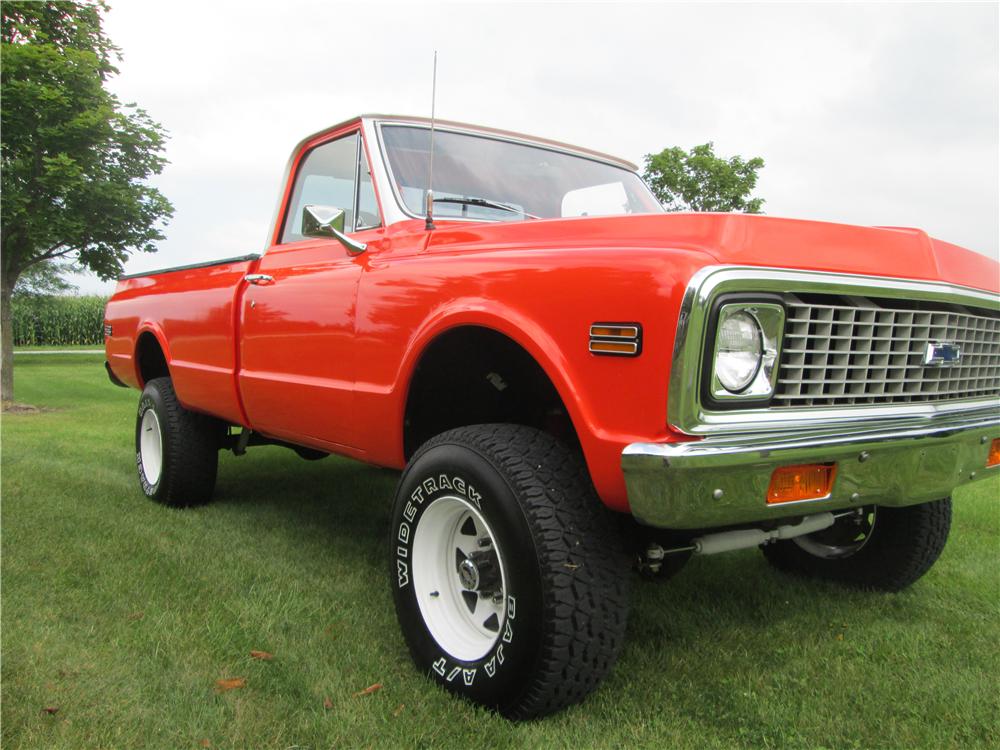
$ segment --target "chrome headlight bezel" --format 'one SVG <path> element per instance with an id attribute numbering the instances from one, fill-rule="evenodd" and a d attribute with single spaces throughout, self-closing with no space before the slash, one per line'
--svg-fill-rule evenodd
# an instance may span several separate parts
<path id="1" fill-rule="evenodd" d="M 777 379 L 781 344 L 785 319 L 785 310 L 778 297 L 766 298 L 756 297 L 748 299 L 727 295 L 716 301 L 706 344 L 706 378 L 704 392 L 706 401 L 719 408 L 731 408 L 746 405 L 760 405 L 769 401 L 773 395 Z M 732 390 L 724 385 L 716 369 L 720 352 L 720 331 L 727 320 L 739 315 L 744 315 L 754 322 L 759 336 L 759 359 L 755 372 L 742 387 Z"/>

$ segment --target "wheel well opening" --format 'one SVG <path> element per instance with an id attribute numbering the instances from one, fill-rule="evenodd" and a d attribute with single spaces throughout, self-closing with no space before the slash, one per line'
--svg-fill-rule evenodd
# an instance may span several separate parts
<path id="1" fill-rule="evenodd" d="M 449 429 L 473 424 L 510 423 L 530 426 L 551 434 L 575 450 L 580 450 L 579 441 L 567 410 L 554 386 L 542 368 L 526 350 L 505 335 L 487 328 L 467 326 L 449 330 L 431 343 L 422 355 L 412 379 L 407 399 L 404 427 L 404 451 L 407 459 L 428 439 Z"/>
<path id="2" fill-rule="evenodd" d="M 146 332 L 139 336 L 136 348 L 136 354 L 137 368 L 143 386 L 155 377 L 169 376 L 169 371 L 165 356 L 156 337 L 152 333 Z"/>

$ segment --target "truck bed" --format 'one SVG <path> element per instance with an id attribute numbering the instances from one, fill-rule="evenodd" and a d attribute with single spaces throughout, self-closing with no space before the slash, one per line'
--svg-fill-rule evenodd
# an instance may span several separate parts
<path id="1" fill-rule="evenodd" d="M 137 351 L 141 351 L 140 336 L 155 335 L 169 362 L 177 396 L 186 408 L 213 414 L 234 424 L 246 424 L 235 383 L 238 348 L 236 337 L 238 308 L 234 304 L 240 282 L 260 256 L 253 255 L 189 265 L 122 277 L 108 305 L 105 324 L 112 330 L 106 344 L 109 365 L 114 374 L 126 384 L 141 388 Z"/>

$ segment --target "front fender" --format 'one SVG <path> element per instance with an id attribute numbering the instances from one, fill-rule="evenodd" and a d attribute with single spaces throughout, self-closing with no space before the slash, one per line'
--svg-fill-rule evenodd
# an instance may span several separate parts
<path id="1" fill-rule="evenodd" d="M 552 332 L 522 310 L 482 298 L 462 298 L 452 300 L 436 309 L 414 333 L 410 340 L 393 391 L 401 395 L 397 402 L 394 423 L 403 425 L 409 391 L 418 364 L 428 348 L 439 336 L 458 327 L 473 326 L 485 328 L 502 334 L 516 343 L 534 359 L 552 383 L 565 407 L 581 445 L 591 478 L 599 495 L 610 508 L 628 511 L 627 493 L 620 468 L 621 449 L 632 438 L 602 423 L 592 400 L 601 396 L 581 386 L 586 382 Z M 402 452 L 402 433 L 399 437 Z"/>
<path id="2" fill-rule="evenodd" d="M 679 249 L 505 249 L 444 253 L 387 260 L 363 275 L 357 318 L 359 373 L 355 400 L 367 459 L 377 464 L 402 466 L 405 462 L 403 441 L 407 394 L 418 362 L 430 343 L 446 331 L 461 326 L 480 326 L 504 335 L 534 358 L 561 398 L 581 444 L 592 479 L 602 499 L 614 509 L 629 509 L 620 463 L 622 450 L 631 443 L 683 439 L 667 428 L 666 403 L 672 351 L 681 299 L 691 275 L 707 261 L 702 252 Z M 643 328 L 643 348 L 638 357 L 597 356 L 590 352 L 590 328 L 595 322 L 639 322 Z"/>

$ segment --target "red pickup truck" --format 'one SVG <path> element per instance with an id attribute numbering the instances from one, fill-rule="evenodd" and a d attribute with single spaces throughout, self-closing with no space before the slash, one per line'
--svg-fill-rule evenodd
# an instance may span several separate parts
<path id="1" fill-rule="evenodd" d="M 611 668 L 625 635 L 629 565 L 665 578 L 690 556 L 757 546 L 781 570 L 891 591 L 908 586 L 929 569 L 946 543 L 953 488 L 996 472 L 1000 461 L 1000 302 L 996 262 L 913 229 L 863 227 L 747 215 L 664 213 L 630 164 L 611 156 L 538 138 L 468 125 L 389 116 L 361 116 L 307 138 L 293 152 L 264 253 L 123 277 L 106 309 L 107 370 L 113 382 L 141 389 L 135 432 L 136 462 L 143 493 L 175 507 L 208 502 L 213 492 L 219 451 L 278 442 L 311 459 L 334 453 L 402 471 L 392 510 L 389 575 L 401 628 L 418 668 L 451 690 L 517 719 L 542 715 L 583 699 Z"/>

